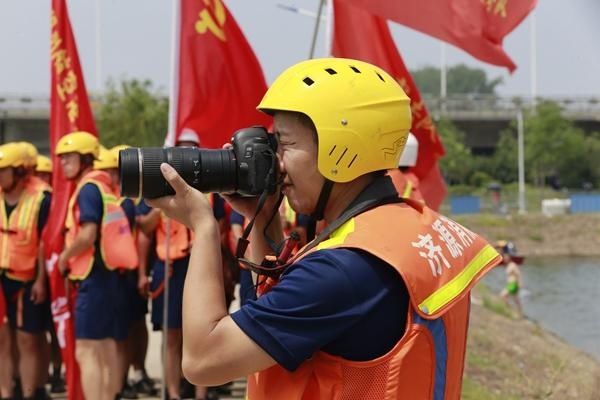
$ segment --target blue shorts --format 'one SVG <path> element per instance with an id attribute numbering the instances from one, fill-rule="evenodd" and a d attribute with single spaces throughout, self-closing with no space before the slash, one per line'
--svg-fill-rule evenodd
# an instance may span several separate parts
<path id="1" fill-rule="evenodd" d="M 135 321 L 143 320 L 148 312 L 148 299 L 141 296 L 138 290 L 138 271 L 128 271 L 126 280 L 127 284 L 127 290 L 129 298 L 130 318 L 132 322 Z"/>
<path id="2" fill-rule="evenodd" d="M 169 281 L 168 321 L 168 329 L 181 329 L 182 325 L 182 308 L 183 290 L 185 278 L 188 267 L 189 257 L 177 260 L 173 264 L 173 273 Z M 161 330 L 163 323 L 163 309 L 164 293 L 162 293 L 152 300 L 152 308 L 151 319 L 154 330 Z M 157 259 L 154 264 L 152 275 L 151 291 L 155 291 L 163 283 L 165 266 L 162 260 Z"/>
<path id="3" fill-rule="evenodd" d="M 42 333 L 49 329 L 51 323 L 50 306 L 49 299 L 43 303 L 38 305 L 34 304 L 31 300 L 31 291 L 34 281 L 24 282 L 8 278 L 6 275 L 1 275 L 0 279 L 6 302 L 6 311 L 8 320 L 11 328 L 34 334 Z M 49 291 L 46 296 L 49 297 Z"/>
<path id="4" fill-rule="evenodd" d="M 115 338 L 115 334 L 118 329 L 117 312 L 117 308 L 118 300 L 116 302 L 113 290 L 117 287 L 116 276 L 116 272 L 107 270 L 103 265 L 97 263 L 93 267 L 89 276 L 80 283 L 77 290 L 77 294 L 75 306 L 75 333 L 76 339 L 83 339 L 98 340 Z"/>
<path id="5" fill-rule="evenodd" d="M 115 311 L 113 337 L 114 339 L 119 341 L 127 339 L 131 322 L 131 305 L 127 279 L 127 272 L 112 271 L 114 276 L 112 280 L 114 286 L 111 291 L 111 292 L 116 310 Z"/>

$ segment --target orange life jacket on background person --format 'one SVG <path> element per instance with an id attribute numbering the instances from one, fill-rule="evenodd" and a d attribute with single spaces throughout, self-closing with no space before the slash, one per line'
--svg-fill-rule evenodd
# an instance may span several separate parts
<path id="1" fill-rule="evenodd" d="M 50 192 L 52 191 L 51 186 L 46 182 L 40 178 L 34 175 L 31 175 L 27 177 L 28 182 L 31 182 L 31 184 L 43 191 Z"/>
<path id="2" fill-rule="evenodd" d="M 130 229 L 128 220 L 119 202 L 118 197 L 111 186 L 111 178 L 106 172 L 99 170 L 94 170 L 83 176 L 70 199 L 65 225 L 67 229 L 66 242 L 67 247 L 73 243 L 80 230 L 79 218 L 80 214 L 77 199 L 80 191 L 85 184 L 91 183 L 97 186 L 102 197 L 103 209 L 103 215 L 99 233 L 100 253 L 105 266 L 110 270 L 121 269 L 135 269 L 138 265 L 137 247 Z M 93 265 L 95 253 L 95 244 L 77 256 L 73 257 L 69 260 L 69 278 L 73 280 L 83 280 L 90 274 Z"/>
<path id="3" fill-rule="evenodd" d="M 419 188 L 419 180 L 414 173 L 410 172 L 403 172 L 398 169 L 392 169 L 394 170 L 389 170 L 388 174 L 391 178 L 394 185 L 400 197 L 418 201 L 424 204 L 425 202 Z"/>
<path id="4" fill-rule="evenodd" d="M 15 208 L 8 218 L 6 211 L 4 197 L 0 191 L 0 269 L 5 269 L 10 278 L 22 281 L 30 281 L 36 278 L 38 253 L 40 242 L 40 238 L 38 234 L 38 223 L 40 208 L 45 194 L 33 181 L 26 181 L 24 190 Z"/>
<path id="5" fill-rule="evenodd" d="M 160 260 L 165 261 L 167 253 L 166 248 L 167 226 L 170 225 L 169 252 L 169 261 L 178 260 L 188 256 L 191 248 L 194 237 L 194 233 L 183 224 L 175 220 L 167 218 L 162 212 L 156 231 L 156 249 L 157 255 Z M 214 202 L 212 194 L 206 194 L 212 209 Z"/>
<path id="6" fill-rule="evenodd" d="M 470 305 L 469 292 L 475 283 L 488 271 L 501 261 L 500 255 L 484 239 L 453 221 L 416 202 L 409 200 L 405 203 L 387 204 L 367 211 L 347 221 L 316 247 L 300 255 L 294 262 L 315 250 L 337 248 L 353 248 L 369 252 L 395 268 L 406 284 L 410 298 L 405 334 L 387 354 L 369 361 L 351 361 L 319 351 L 292 373 L 277 365 L 248 377 L 248 399 L 292 399 L 296 400 L 331 399 L 416 399 L 460 399 Z"/>

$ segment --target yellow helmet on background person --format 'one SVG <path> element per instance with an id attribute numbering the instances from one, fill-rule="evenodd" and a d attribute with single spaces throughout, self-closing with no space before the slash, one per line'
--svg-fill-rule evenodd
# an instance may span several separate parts
<path id="1" fill-rule="evenodd" d="M 116 153 L 111 150 L 106 149 L 104 146 L 100 146 L 99 154 L 97 158 L 94 162 L 93 167 L 94 169 L 99 170 L 118 168 L 118 156 L 119 155 L 115 156 Z"/>
<path id="2" fill-rule="evenodd" d="M 279 111 L 299 112 L 308 116 L 316 127 L 318 138 L 318 169 L 325 178 L 335 182 L 347 182 L 373 171 L 397 168 L 399 158 L 405 145 L 412 121 L 410 100 L 395 79 L 379 67 L 357 60 L 337 58 L 305 60 L 289 68 L 278 77 L 265 94 L 257 109 L 269 114 Z"/>
<path id="3" fill-rule="evenodd" d="M 37 158 L 37 162 L 35 171 L 37 172 L 41 172 L 52 173 L 52 162 L 50 158 L 43 155 L 38 155 Z"/>
<path id="4" fill-rule="evenodd" d="M 28 168 L 34 168 L 37 163 L 38 151 L 36 147 L 32 143 L 24 141 L 16 143 L 21 146 L 25 155 L 24 166 Z"/>
<path id="5" fill-rule="evenodd" d="M 78 153 L 83 155 L 88 154 L 92 155 L 95 158 L 97 158 L 100 150 L 100 145 L 97 137 L 87 132 L 79 131 L 77 132 L 70 133 L 64 136 L 58 141 L 55 152 L 58 155 L 69 153 Z"/>
<path id="6" fill-rule="evenodd" d="M 22 146 L 18 143 L 14 142 L 10 142 L 2 145 L 0 145 L 0 168 L 15 167 L 25 167 L 26 155 L 24 151 Z"/>

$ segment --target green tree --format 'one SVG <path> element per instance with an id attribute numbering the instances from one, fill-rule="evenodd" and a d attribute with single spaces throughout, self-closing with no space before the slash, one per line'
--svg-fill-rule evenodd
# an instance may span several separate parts
<path id="1" fill-rule="evenodd" d="M 483 69 L 469 67 L 463 64 L 450 67 L 447 71 L 447 92 L 449 95 L 456 94 L 478 94 L 495 95 L 496 87 L 504 82 L 501 77 L 489 80 L 486 73 Z M 440 69 L 436 67 L 428 66 L 411 72 L 417 86 L 422 93 L 438 96 L 440 95 Z"/>
<path id="2" fill-rule="evenodd" d="M 154 89 L 152 84 L 149 80 L 141 81 L 135 79 L 131 80 L 125 80 L 117 84 L 109 80 L 107 91 L 103 98 L 98 115 L 98 121 L 101 141 L 105 146 L 110 147 L 119 144 L 126 144 L 134 146 L 159 146 L 163 144 L 168 125 L 168 99 L 158 91 Z"/>
<path id="3" fill-rule="evenodd" d="M 470 150 L 465 144 L 465 134 L 456 127 L 450 120 L 442 119 L 436 125 L 444 146 L 446 153 L 440 160 L 440 167 L 444 175 L 451 184 L 466 184 L 472 171 L 472 158 Z"/>

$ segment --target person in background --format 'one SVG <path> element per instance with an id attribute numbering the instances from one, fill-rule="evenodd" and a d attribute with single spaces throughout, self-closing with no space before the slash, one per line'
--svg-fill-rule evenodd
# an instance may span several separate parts
<path id="1" fill-rule="evenodd" d="M 81 380 L 85 397 L 89 400 L 103 400 L 114 399 L 122 389 L 123 368 L 117 349 L 117 340 L 125 340 L 126 332 L 122 325 L 122 304 L 116 297 L 114 291 L 120 279 L 118 270 L 136 268 L 138 263 L 137 254 L 127 218 L 119 202 L 110 174 L 101 170 L 93 170 L 94 160 L 103 161 L 100 157 L 100 145 L 96 137 L 86 132 L 73 132 L 62 137 L 57 143 L 56 150 L 65 177 L 76 183 L 76 188 L 69 201 L 65 226 L 67 230 L 64 249 L 58 259 L 58 271 L 69 278 L 77 292 L 75 307 L 76 358 L 81 370 Z"/>
<path id="2" fill-rule="evenodd" d="M 424 203 L 424 199 L 419 188 L 419 178 L 410 170 L 416 165 L 418 154 L 418 142 L 415 136 L 409 132 L 405 146 L 398 163 L 398 168 L 390 170 L 388 173 L 392 180 L 396 189 L 401 197 L 410 199 Z"/>
<path id="3" fill-rule="evenodd" d="M 48 217 L 51 195 L 44 185 L 40 185 L 30 174 L 35 162 L 22 144 L 13 142 L 0 146 L 0 279 L 5 302 L 8 323 L 1 327 L 0 358 L 0 397 L 10 399 L 13 395 L 13 374 L 20 377 L 20 391 L 25 399 L 47 398 L 44 386 L 49 360 L 49 352 L 45 338 L 45 333 L 50 324 L 50 310 L 48 298 L 47 279 L 41 234 Z"/>

